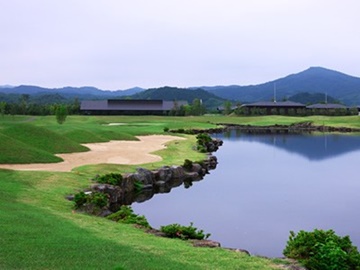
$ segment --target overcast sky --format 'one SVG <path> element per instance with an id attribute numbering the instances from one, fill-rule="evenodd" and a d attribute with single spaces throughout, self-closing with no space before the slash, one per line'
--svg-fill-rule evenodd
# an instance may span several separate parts
<path id="1" fill-rule="evenodd" d="M 48 87 L 79 86 L 92 86 L 109 90 L 126 89 L 136 86 L 147 88 L 169 85 L 181 87 L 210 85 L 245 85 L 262 83 L 304 70 L 312 66 L 320 66 L 360 77 L 360 0 L 127 0 L 0 0 L 0 85 L 17 85 L 24 84 Z"/>

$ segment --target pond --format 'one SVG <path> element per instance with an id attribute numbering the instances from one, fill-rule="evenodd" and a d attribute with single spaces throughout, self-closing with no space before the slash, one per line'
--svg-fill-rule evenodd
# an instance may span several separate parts
<path id="1" fill-rule="evenodd" d="M 211 234 L 210 239 L 220 242 L 223 247 L 247 249 L 251 254 L 273 257 L 281 257 L 290 231 L 321 229 L 333 229 L 340 236 L 349 235 L 354 245 L 360 247 L 360 178 L 359 174 L 360 148 L 360 136 L 333 134 L 301 135 L 246 135 L 234 130 L 228 133 L 212 135 L 223 140 L 225 144 L 215 153 L 219 163 L 216 169 L 212 171 L 200 182 L 194 182 L 190 188 L 179 187 L 166 194 L 157 194 L 149 201 L 131 204 L 136 214 L 145 215 L 152 227 L 159 228 L 163 225 L 175 223 L 188 225 L 193 222 L 194 226 Z"/>

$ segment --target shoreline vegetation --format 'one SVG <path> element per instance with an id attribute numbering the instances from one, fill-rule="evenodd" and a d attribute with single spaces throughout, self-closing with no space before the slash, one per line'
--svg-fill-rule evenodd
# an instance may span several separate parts
<path id="1" fill-rule="evenodd" d="M 130 225 L 117 223 L 97 217 L 71 211 L 73 203 L 64 199 L 68 194 L 85 189 L 91 184 L 91 177 L 97 174 L 133 172 L 139 165 L 96 164 L 77 167 L 70 172 L 22 171 L 0 169 L 0 217 L 2 230 L 0 240 L 3 251 L 0 255 L 0 268 L 5 269 L 23 268 L 34 269 L 85 269 L 264 269 L 297 269 L 289 261 L 251 256 L 237 252 L 215 248 L 196 248 L 186 241 L 156 237 Z M 315 126 L 331 126 L 337 128 L 346 127 L 357 133 L 360 128 L 359 116 L 335 117 L 233 117 L 217 116 L 183 117 L 90 116 L 70 116 L 62 126 L 58 125 L 53 117 L 44 117 L 6 116 L 0 119 L 0 147 L 1 153 L 0 164 L 11 163 L 59 162 L 54 154 L 86 151 L 80 144 L 103 142 L 114 140 L 136 140 L 136 136 L 169 134 L 166 130 L 208 130 L 220 128 L 216 125 L 256 125 L 266 130 L 275 125 L 289 125 L 310 122 Z M 178 135 L 188 139 L 169 143 L 166 148 L 154 153 L 162 157 L 162 161 L 146 164 L 142 167 L 151 170 L 158 167 L 183 164 L 185 159 L 202 160 L 207 155 L 193 150 L 196 136 L 180 134 Z M 109 125 L 109 123 L 123 123 L 120 125 Z"/>

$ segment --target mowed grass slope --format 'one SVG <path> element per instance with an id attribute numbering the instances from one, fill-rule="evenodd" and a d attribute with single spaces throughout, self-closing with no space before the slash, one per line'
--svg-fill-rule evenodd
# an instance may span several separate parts
<path id="1" fill-rule="evenodd" d="M 60 162 L 62 159 L 53 155 L 57 153 L 66 153 L 86 151 L 88 150 L 87 148 L 74 141 L 67 138 L 45 128 L 39 127 L 26 123 L 19 123 L 5 126 L 0 130 L 0 136 L 1 140 L 0 147 L 1 154 L 0 163 L 41 163 Z"/>
<path id="2" fill-rule="evenodd" d="M 119 224 L 105 219 L 72 212 L 72 202 L 66 201 L 65 196 L 87 187 L 91 184 L 90 179 L 97 173 L 116 170 L 122 172 L 133 170 L 136 166 L 102 165 L 93 166 L 84 166 L 70 173 L 12 171 L 0 169 L 0 269 L 277 269 L 271 261 L 255 257 L 250 257 L 230 251 L 219 249 L 195 248 L 185 241 L 155 237 L 129 225 Z M 170 143 L 168 148 L 157 152 L 165 157 L 163 161 L 156 164 L 146 164 L 147 167 L 181 163 L 185 157 L 195 160 L 205 156 L 192 150 L 195 141 L 193 137 L 188 136 L 188 140 Z M 38 125 L 33 126 L 44 130 L 45 125 Z M 52 132 L 57 132 L 55 126 Z M 100 131 L 103 126 L 99 125 Z"/>
<path id="3" fill-rule="evenodd" d="M 31 117 L 28 119 L 21 117 L 6 117 L 0 120 L 0 148 L 1 154 L 0 159 L 0 163 L 4 164 L 25 163 L 49 163 L 63 161 L 54 154 L 63 153 L 80 152 L 88 150 L 82 143 L 105 142 L 112 140 L 137 140 L 136 135 L 163 134 L 164 127 L 175 128 L 206 128 L 215 126 L 207 123 L 187 121 L 183 118 L 174 119 L 166 117 L 100 117 L 74 116 L 68 117 L 67 121 L 62 125 L 57 124 L 54 117 Z M 114 123 L 120 125 L 108 125 Z"/>
<path id="4" fill-rule="evenodd" d="M 28 172 L 0 170 L 0 269 L 278 269 L 271 260 L 255 257 L 251 257 L 235 252 L 219 249 L 195 248 L 185 241 L 155 237 L 129 225 L 118 224 L 105 219 L 72 212 L 72 203 L 65 199 L 66 195 L 71 194 L 89 186 L 94 175 L 112 172 L 129 172 L 140 166 L 102 164 L 79 167 L 69 173 L 47 172 Z M 70 116 L 63 125 L 58 125 L 53 117 L 20 117 L 0 119 L 0 151 L 1 163 L 56 162 L 55 153 L 86 150 L 79 143 L 106 141 L 120 139 L 136 140 L 136 135 L 162 134 L 165 127 L 172 129 L 206 128 L 215 127 L 215 123 L 228 123 L 262 125 L 275 124 L 290 124 L 295 122 L 312 121 L 317 124 L 360 127 L 358 117 L 335 118 L 319 117 L 300 118 L 294 117 L 232 117 L 214 116 L 192 117 L 104 117 Z M 166 149 L 156 152 L 163 157 L 163 161 L 151 164 L 144 164 L 145 168 L 155 168 L 164 165 L 181 164 L 185 159 L 198 160 L 205 156 L 192 150 L 195 143 L 195 136 L 187 136 L 187 140 L 170 143 Z M 108 125 L 115 122 L 119 125 Z"/>

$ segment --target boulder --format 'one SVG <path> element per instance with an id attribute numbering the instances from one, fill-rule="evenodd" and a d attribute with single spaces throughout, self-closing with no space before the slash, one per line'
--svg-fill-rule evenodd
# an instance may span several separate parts
<path id="1" fill-rule="evenodd" d="M 183 178 L 185 174 L 184 169 L 182 166 L 172 166 L 170 167 L 172 171 L 172 177 L 175 178 Z"/>
<path id="2" fill-rule="evenodd" d="M 173 177 L 173 172 L 169 166 L 165 166 L 161 167 L 158 171 L 159 179 L 161 181 L 169 182 Z"/>
<path id="3" fill-rule="evenodd" d="M 137 168 L 137 173 L 135 174 L 138 181 L 142 184 L 144 188 L 152 188 L 152 187 L 154 183 L 154 178 L 153 173 L 149 170 L 142 168 Z"/>
<path id="4" fill-rule="evenodd" d="M 210 240 L 191 240 L 192 243 L 194 247 L 207 247 L 212 248 L 221 247 L 221 244 L 218 242 Z"/>
<path id="5" fill-rule="evenodd" d="M 192 181 L 190 182 L 194 181 L 197 181 L 202 179 L 202 176 L 198 174 L 200 173 L 195 172 L 188 172 L 190 173 L 186 173 L 186 175 L 185 179 Z"/>
<path id="6" fill-rule="evenodd" d="M 65 198 L 70 201 L 73 201 L 75 197 L 75 195 L 67 195 Z"/>
<path id="7" fill-rule="evenodd" d="M 154 178 L 152 172 L 148 170 L 142 168 L 138 168 L 136 173 L 132 173 L 127 175 L 124 179 L 127 179 L 123 182 L 125 186 L 125 182 L 129 185 L 126 190 L 129 192 L 131 192 L 135 190 L 135 182 L 141 183 L 143 189 L 151 189 L 153 186 L 154 182 Z"/>
<path id="8" fill-rule="evenodd" d="M 183 184 L 184 178 L 184 177 L 182 178 L 171 178 L 167 183 L 167 184 L 170 188 L 174 188 L 179 186 Z"/>
<path id="9" fill-rule="evenodd" d="M 196 163 L 193 163 L 192 167 L 190 171 L 193 172 L 195 172 L 199 174 L 203 174 L 203 168 L 200 164 Z"/>
<path id="10" fill-rule="evenodd" d="M 140 203 L 146 201 L 150 199 L 154 196 L 154 194 L 153 190 L 146 190 L 142 192 L 138 194 L 137 194 L 134 201 Z"/>
<path id="11" fill-rule="evenodd" d="M 108 194 L 109 202 L 110 204 L 115 203 L 122 199 L 123 195 L 123 191 L 121 187 L 108 184 L 97 184 L 93 185 L 92 184 L 92 189 L 95 191 L 103 193 Z"/>
<path id="12" fill-rule="evenodd" d="M 105 217 L 111 215 L 113 212 L 107 209 L 103 210 L 98 214 L 98 216 L 103 217 Z"/>
<path id="13" fill-rule="evenodd" d="M 135 188 L 134 183 L 135 180 L 132 173 L 124 176 L 122 182 L 122 187 L 124 191 L 124 193 L 128 193 L 133 192 Z"/>
<path id="14" fill-rule="evenodd" d="M 243 253 L 247 255 L 251 256 L 250 252 L 244 249 L 234 248 L 226 248 L 226 249 L 239 253 Z"/>

